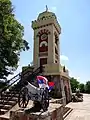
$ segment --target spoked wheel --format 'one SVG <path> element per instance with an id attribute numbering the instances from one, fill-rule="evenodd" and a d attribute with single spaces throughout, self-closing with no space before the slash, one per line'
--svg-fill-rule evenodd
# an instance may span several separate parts
<path id="1" fill-rule="evenodd" d="M 43 91 L 41 104 L 42 106 L 42 108 L 44 112 L 48 110 L 47 109 L 49 106 L 49 93 L 48 89 L 47 89 Z"/>
<path id="2" fill-rule="evenodd" d="M 19 107 L 24 108 L 26 108 L 28 104 L 29 101 L 28 90 L 25 86 L 22 90 L 21 88 L 20 94 L 19 92 L 18 103 Z"/>

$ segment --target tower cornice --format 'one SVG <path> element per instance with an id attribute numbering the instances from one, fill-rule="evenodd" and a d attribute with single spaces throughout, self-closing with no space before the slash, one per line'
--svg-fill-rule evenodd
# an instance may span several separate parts
<path id="1" fill-rule="evenodd" d="M 41 21 L 43 20 L 38 20 L 32 21 L 32 27 L 34 30 L 40 28 L 51 25 L 55 25 L 54 26 L 59 34 L 61 33 L 61 28 L 57 20 L 55 19 L 46 19 L 48 20 L 45 20 Z"/>

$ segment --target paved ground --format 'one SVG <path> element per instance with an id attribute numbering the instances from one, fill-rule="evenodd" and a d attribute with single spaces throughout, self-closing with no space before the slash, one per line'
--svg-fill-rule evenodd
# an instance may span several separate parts
<path id="1" fill-rule="evenodd" d="M 84 94 L 84 99 L 83 97 L 84 101 L 83 102 L 75 103 L 70 103 L 66 106 L 73 108 L 73 111 L 67 116 L 65 120 L 90 120 L 90 95 L 86 94 Z"/>

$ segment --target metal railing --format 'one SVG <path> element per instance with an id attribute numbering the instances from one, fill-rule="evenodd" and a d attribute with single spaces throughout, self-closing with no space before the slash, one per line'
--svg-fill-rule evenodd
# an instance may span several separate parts
<path id="1" fill-rule="evenodd" d="M 15 88 L 17 89 L 18 88 L 19 91 L 23 86 L 24 85 L 24 81 L 27 81 L 30 82 L 31 80 L 34 80 L 37 75 L 39 75 L 43 73 L 43 66 L 41 66 L 35 70 L 30 72 L 30 71 L 28 71 L 29 68 L 26 69 L 23 72 L 20 73 L 15 76 L 13 78 L 7 81 L 8 84 L 10 82 L 11 83 L 4 87 L 0 92 L 1 101 L 3 99 L 3 96 L 7 90 L 8 89 L 10 88 L 13 87 L 13 90 L 15 90 Z M 15 96 L 12 93 L 11 96 L 9 97 L 9 99 L 7 99 L 7 101 L 11 100 Z M 25 80 L 24 77 L 27 74 L 29 75 L 27 77 L 25 77 Z M 16 86 L 15 87 L 13 87 L 15 83 L 16 83 Z M 22 80 L 22 77 L 23 77 L 23 80 Z M 28 73 L 29 73 L 29 74 Z M 17 82 L 17 83 L 16 83 Z"/>

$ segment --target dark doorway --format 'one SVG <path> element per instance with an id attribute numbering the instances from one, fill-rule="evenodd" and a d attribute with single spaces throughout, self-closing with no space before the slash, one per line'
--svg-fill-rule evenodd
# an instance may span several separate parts
<path id="1" fill-rule="evenodd" d="M 45 65 L 43 64 L 47 64 L 47 58 L 40 58 L 40 66 Z"/>

